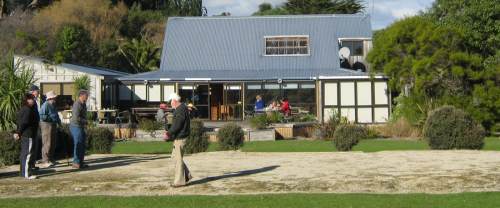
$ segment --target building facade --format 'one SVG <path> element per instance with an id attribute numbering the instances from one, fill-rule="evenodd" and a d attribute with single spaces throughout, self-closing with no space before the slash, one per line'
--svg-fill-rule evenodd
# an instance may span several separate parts
<path id="1" fill-rule="evenodd" d="M 130 74 L 108 69 L 70 64 L 65 63 L 59 64 L 53 64 L 43 59 L 34 57 L 16 55 L 13 62 L 22 64 L 26 69 L 33 70 L 35 83 L 40 89 L 42 101 L 46 92 L 53 91 L 58 95 L 57 100 L 57 106 L 58 110 L 66 110 L 70 109 L 74 101 L 74 79 L 85 75 L 90 78 L 90 95 L 87 104 L 89 109 L 94 110 L 98 110 L 104 108 L 109 108 L 117 105 L 118 101 L 112 97 L 106 95 L 112 94 L 113 85 L 118 85 L 116 78 Z"/>
<path id="2" fill-rule="evenodd" d="M 253 110 L 256 96 L 261 95 L 267 105 L 278 98 L 288 98 L 292 108 L 315 115 L 320 120 L 328 120 L 334 111 L 346 117 L 351 121 L 361 123 L 382 123 L 388 119 L 391 107 L 390 96 L 387 86 L 387 78 L 382 75 L 370 74 L 365 58 L 372 46 L 371 42 L 372 34 L 369 15 L 299 15 L 295 16 L 227 17 L 178 17 L 169 19 L 167 25 L 160 70 L 152 72 L 119 77 L 121 83 L 110 96 L 118 97 L 122 106 L 155 106 L 173 92 L 177 92 L 187 102 L 192 103 L 198 108 L 201 118 L 209 120 L 244 120 L 245 112 Z"/>

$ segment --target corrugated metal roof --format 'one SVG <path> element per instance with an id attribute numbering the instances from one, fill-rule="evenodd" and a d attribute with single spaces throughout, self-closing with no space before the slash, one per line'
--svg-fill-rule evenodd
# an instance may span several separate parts
<path id="1" fill-rule="evenodd" d="M 224 17 L 178 17 L 170 18 L 167 25 L 160 70 L 163 73 L 153 73 L 133 75 L 121 78 L 124 80 L 133 80 L 137 78 L 159 78 L 157 76 L 165 76 L 165 78 L 181 77 L 204 77 L 221 80 L 242 79 L 256 79 L 298 77 L 304 78 L 328 75 L 348 76 L 353 73 L 340 70 L 338 51 L 338 38 L 372 38 L 372 33 L 369 15 L 295 15 L 293 16 Z M 310 56 L 264 56 L 265 49 L 264 36 L 308 35 L 310 40 Z"/>
<path id="2" fill-rule="evenodd" d="M 255 81 L 260 80 L 277 80 L 279 79 L 288 80 L 315 79 L 320 78 L 305 70 L 297 71 L 301 73 L 289 74 L 283 74 L 282 71 L 276 70 L 246 70 L 242 71 L 230 70 L 201 70 L 196 72 L 184 70 L 186 71 L 157 71 L 138 74 L 118 78 L 119 80 L 126 81 L 139 81 L 148 80 L 159 81 L 163 80 L 174 81 L 199 80 L 224 81 L 228 81 L 251 80 Z M 337 69 L 327 73 L 322 74 L 319 76 L 337 76 L 341 77 L 360 76 L 368 77 L 368 74 L 363 72 L 355 71 L 348 69 Z"/>
<path id="3" fill-rule="evenodd" d="M 75 71 L 89 74 L 105 76 L 117 76 L 115 77 L 130 75 L 130 73 L 122 72 L 100 67 L 94 67 L 78 65 L 65 63 L 60 63 L 62 64 L 54 65 L 55 66 L 64 67 L 64 68 Z M 15 55 L 15 58 L 18 58 L 28 60 L 32 62 L 37 62 L 40 64 L 51 64 L 50 61 L 37 57 L 28 56 L 20 55 Z"/>

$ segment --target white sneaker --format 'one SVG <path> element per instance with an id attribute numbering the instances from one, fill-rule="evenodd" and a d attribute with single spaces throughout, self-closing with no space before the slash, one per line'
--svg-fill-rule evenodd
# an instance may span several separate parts
<path id="1" fill-rule="evenodd" d="M 30 180 L 34 180 L 38 178 L 37 176 L 33 175 L 26 178 L 26 179 Z"/>

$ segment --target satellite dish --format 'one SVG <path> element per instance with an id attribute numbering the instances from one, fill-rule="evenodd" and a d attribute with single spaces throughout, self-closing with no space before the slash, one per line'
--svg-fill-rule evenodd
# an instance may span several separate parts
<path id="1" fill-rule="evenodd" d="M 342 47 L 339 51 L 339 57 L 342 59 L 347 58 L 345 59 L 349 58 L 350 54 L 350 52 L 349 48 L 345 47 Z"/>

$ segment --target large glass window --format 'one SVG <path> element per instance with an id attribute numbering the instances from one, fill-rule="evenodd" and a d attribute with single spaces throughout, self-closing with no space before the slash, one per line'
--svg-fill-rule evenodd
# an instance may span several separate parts
<path id="1" fill-rule="evenodd" d="M 204 119 L 208 118 L 209 108 L 208 104 L 209 94 L 209 89 L 208 85 L 197 85 L 187 84 L 185 85 L 181 85 L 179 89 L 179 94 L 181 98 L 181 101 L 185 102 L 187 104 L 192 103 L 198 109 L 199 117 Z"/>
<path id="2" fill-rule="evenodd" d="M 265 37 L 265 55 L 274 56 L 283 56 L 304 55 L 309 55 L 309 36 L 274 36 L 272 37 Z"/>
<path id="3" fill-rule="evenodd" d="M 345 47 L 349 48 L 351 57 L 352 56 L 363 56 L 363 41 L 361 40 L 345 40 L 341 41 L 341 47 Z"/>
<path id="4" fill-rule="evenodd" d="M 255 105 L 256 97 L 257 95 L 261 95 L 266 105 L 269 105 L 272 101 L 276 100 L 277 101 L 283 98 L 287 98 L 292 108 L 292 109 L 296 109 L 302 112 L 307 112 L 312 114 L 316 114 L 316 88 L 315 83 L 311 83 L 307 82 L 303 83 L 298 82 L 294 83 L 285 83 L 279 84 L 275 83 L 255 84 L 247 84 L 245 94 L 246 110 L 253 110 Z"/>
<path id="5" fill-rule="evenodd" d="M 73 104 L 73 97 L 75 93 L 73 89 L 75 84 L 71 83 L 42 83 L 41 86 L 42 100 L 45 100 L 45 94 L 50 91 L 53 91 L 58 95 L 56 99 L 56 108 L 59 110 L 65 110 L 70 109 Z"/>

